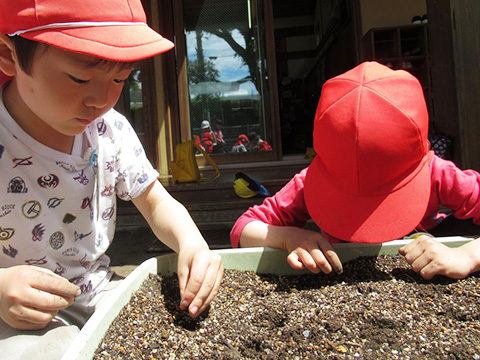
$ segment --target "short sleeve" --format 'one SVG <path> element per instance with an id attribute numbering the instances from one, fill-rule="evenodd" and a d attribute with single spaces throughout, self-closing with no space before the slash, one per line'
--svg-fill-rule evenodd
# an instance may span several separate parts
<path id="1" fill-rule="evenodd" d="M 108 119 L 106 126 L 105 133 L 101 134 L 101 127 L 99 130 L 101 136 L 101 140 L 104 144 L 104 149 L 107 153 L 107 157 L 105 160 L 105 172 L 109 172 L 115 176 L 115 192 L 118 197 L 123 200 L 130 200 L 139 196 L 147 189 L 147 187 L 157 179 L 159 175 L 157 170 L 153 168 L 136 133 L 131 125 L 125 117 L 117 112 L 113 112 L 112 117 Z"/>

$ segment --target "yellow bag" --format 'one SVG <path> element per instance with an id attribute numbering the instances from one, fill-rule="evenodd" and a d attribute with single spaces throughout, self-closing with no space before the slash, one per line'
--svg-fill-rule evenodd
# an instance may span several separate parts
<path id="1" fill-rule="evenodd" d="M 175 181 L 179 183 L 194 182 L 201 180 L 214 180 L 220 176 L 218 167 L 214 160 L 197 144 L 193 140 L 189 140 L 176 145 L 175 152 L 175 160 L 171 162 L 172 175 Z M 199 150 L 216 172 L 216 176 L 211 179 L 201 176 L 199 168 L 196 161 L 195 152 L 195 148 Z"/>

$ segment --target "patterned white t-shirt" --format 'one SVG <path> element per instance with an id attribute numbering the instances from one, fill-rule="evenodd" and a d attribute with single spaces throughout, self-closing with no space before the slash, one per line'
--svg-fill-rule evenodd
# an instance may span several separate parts
<path id="1" fill-rule="evenodd" d="M 24 264 L 48 268 L 79 286 L 83 293 L 76 301 L 88 306 L 94 297 L 108 282 L 112 274 L 109 268 L 110 259 L 104 254 L 113 240 L 116 218 L 116 195 L 125 200 L 130 200 L 140 195 L 158 177 L 158 173 L 151 165 L 135 132 L 124 116 L 112 110 L 89 125 L 84 133 L 76 137 L 72 154 L 66 154 L 52 149 L 40 143 L 23 131 L 6 110 L 4 103 L 0 102 L 0 268 Z"/>

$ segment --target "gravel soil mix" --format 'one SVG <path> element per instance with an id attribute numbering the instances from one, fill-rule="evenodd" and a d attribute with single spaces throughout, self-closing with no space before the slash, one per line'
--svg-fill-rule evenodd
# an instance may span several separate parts
<path id="1" fill-rule="evenodd" d="M 113 322 L 97 350 L 93 359 L 480 359 L 480 289 L 478 272 L 463 280 L 454 280 L 439 276 L 428 282 L 414 272 L 401 256 L 380 256 L 357 259 L 344 264 L 344 274 L 312 274 L 281 276 L 226 270 L 220 291 L 210 306 L 199 318 L 193 319 L 178 308 L 179 300 L 178 282 L 176 276 L 150 275 Z"/>

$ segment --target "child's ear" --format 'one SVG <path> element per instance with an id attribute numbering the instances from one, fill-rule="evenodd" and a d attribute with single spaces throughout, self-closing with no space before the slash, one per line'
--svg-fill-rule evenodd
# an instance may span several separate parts
<path id="1" fill-rule="evenodd" d="M 14 52 L 13 47 L 14 49 L 13 41 L 6 35 L 0 32 L 0 70 L 6 75 L 10 76 L 14 76 L 16 73 L 15 65 L 15 61 L 13 55 Z"/>

